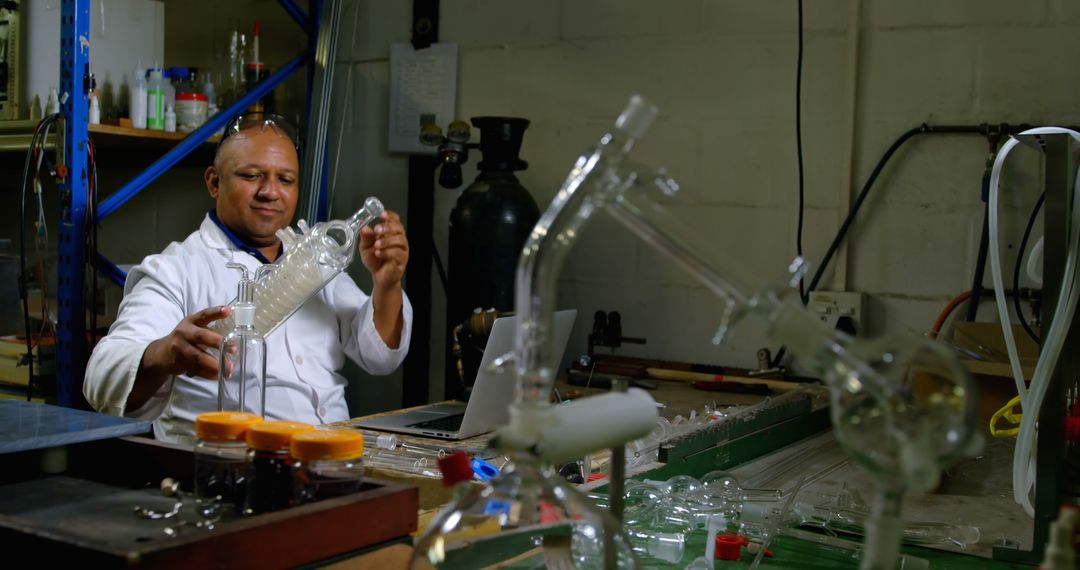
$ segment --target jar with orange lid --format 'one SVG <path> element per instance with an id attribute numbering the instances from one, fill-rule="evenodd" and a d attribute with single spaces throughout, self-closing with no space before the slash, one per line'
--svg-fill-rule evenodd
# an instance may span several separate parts
<path id="1" fill-rule="evenodd" d="M 295 462 L 293 466 L 296 503 L 304 503 L 341 496 L 359 491 L 363 483 L 363 465 L 364 439 L 361 433 L 351 430 L 320 430 L 295 435 L 292 440 L 291 453 Z"/>
<path id="2" fill-rule="evenodd" d="M 267 421 L 252 427 L 246 434 L 247 454 L 251 469 L 249 482 L 247 487 L 246 512 L 254 514 L 280 510 L 293 504 L 293 462 L 290 452 L 291 441 L 295 435 L 314 430 L 314 426 L 305 423 L 285 421 Z"/>
<path id="3" fill-rule="evenodd" d="M 194 491 L 202 513 L 209 518 L 222 514 L 235 513 L 244 505 L 248 475 L 248 462 L 246 452 L 246 435 L 251 426 L 262 422 L 262 418 L 254 414 L 238 412 L 209 412 L 198 415 L 195 422 L 197 441 L 194 451 L 195 472 Z"/>

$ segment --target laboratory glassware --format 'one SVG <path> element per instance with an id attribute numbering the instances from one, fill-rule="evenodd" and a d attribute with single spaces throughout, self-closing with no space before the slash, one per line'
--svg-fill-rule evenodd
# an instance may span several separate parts
<path id="1" fill-rule="evenodd" d="M 348 219 L 320 222 L 309 228 L 304 220 L 298 222 L 299 232 L 290 228 L 283 228 L 276 233 L 286 249 L 284 254 L 267 270 L 257 273 L 254 289 L 254 302 L 256 306 L 254 328 L 266 337 L 350 264 L 356 257 L 358 234 L 363 227 L 378 220 L 384 210 L 382 203 L 376 198 L 368 196 L 363 206 Z M 233 327 L 233 316 L 215 322 L 212 327 L 223 333 Z"/>
<path id="2" fill-rule="evenodd" d="M 245 266 L 229 262 L 228 267 L 240 270 L 242 275 L 238 288 L 237 300 L 233 306 L 233 328 L 223 336 L 219 349 L 218 411 L 233 411 L 254 413 L 261 417 L 265 416 L 266 364 L 266 344 L 263 335 L 253 327 L 256 307 L 253 301 L 254 283 Z"/>
<path id="3" fill-rule="evenodd" d="M 492 444 L 507 450 L 529 450 L 548 439 L 537 434 L 553 424 L 547 400 L 555 377 L 550 366 L 558 268 L 593 213 L 604 211 L 701 280 L 725 304 L 725 315 L 713 340 L 717 344 L 741 318 L 753 314 L 767 321 L 769 338 L 783 344 L 806 366 L 822 377 L 830 389 L 832 418 L 838 439 L 849 454 L 872 474 L 880 488 L 869 519 L 862 568 L 890 568 L 897 555 L 903 526 L 900 516 L 901 499 L 909 490 L 924 491 L 935 487 L 943 468 L 978 449 L 976 392 L 968 372 L 947 349 L 924 338 L 896 336 L 872 340 L 854 339 L 824 326 L 805 310 L 793 289 L 807 268 L 800 258 L 788 268 L 792 275 L 787 284 L 772 285 L 721 255 L 714 242 L 689 230 L 691 226 L 670 213 L 665 203 L 676 199 L 681 187 L 667 172 L 635 163 L 627 154 L 658 113 L 655 107 L 636 96 L 594 150 L 580 157 L 526 244 L 519 265 L 516 311 L 521 323 L 513 359 L 519 381 L 518 401 L 511 407 L 510 422 L 497 432 Z M 417 545 L 421 557 L 439 542 L 448 521 L 457 521 L 473 507 L 459 501 L 444 511 L 443 528 L 428 531 Z M 512 496 L 530 500 L 540 495 L 540 488 L 522 488 Z"/>

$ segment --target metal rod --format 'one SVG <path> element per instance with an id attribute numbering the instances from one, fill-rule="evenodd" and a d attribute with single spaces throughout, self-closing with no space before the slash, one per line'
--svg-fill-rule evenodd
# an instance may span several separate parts
<path id="1" fill-rule="evenodd" d="M 624 497 L 624 486 L 626 474 L 626 445 L 619 445 L 611 448 L 611 462 L 609 490 L 609 510 L 616 520 L 621 524 L 623 519 Z M 627 381 L 622 379 L 612 379 L 611 388 L 613 392 L 626 392 L 628 385 Z"/>
<path id="2" fill-rule="evenodd" d="M 114 263 L 100 253 L 96 253 L 96 267 L 101 275 L 109 279 L 122 288 L 124 287 L 128 275 Z"/>
<path id="3" fill-rule="evenodd" d="M 88 94 L 87 75 L 89 70 L 90 46 L 86 39 L 90 37 L 90 0 L 77 0 L 61 2 L 60 78 L 59 82 L 61 94 L 69 95 L 60 108 L 64 118 L 63 149 L 69 172 L 61 181 L 58 188 L 60 205 L 59 226 L 58 302 L 56 402 L 62 406 L 72 407 L 82 401 L 82 383 L 87 355 L 87 343 L 84 295 L 85 271 L 85 223 L 89 180 L 88 165 Z"/>
<path id="4" fill-rule="evenodd" d="M 307 60 L 307 54 L 296 57 L 280 70 L 259 84 L 237 101 L 216 115 L 186 137 L 132 180 L 100 203 L 97 214 L 99 220 L 106 218 L 191 152 L 202 144 L 234 117 L 266 95 L 283 82 Z"/>
<path id="5" fill-rule="evenodd" d="M 319 17 L 319 34 L 313 55 L 312 82 L 309 97 L 308 136 L 303 163 L 303 187 L 301 193 L 303 200 L 299 214 L 301 218 L 311 221 L 320 221 L 320 200 L 325 190 L 327 135 L 333 86 L 334 59 L 336 52 L 340 6 L 339 0 L 324 0 Z"/>
<path id="6" fill-rule="evenodd" d="M 300 9 L 293 0 L 278 0 L 281 6 L 300 26 L 300 27 L 306 31 L 308 30 L 308 18 Z"/>

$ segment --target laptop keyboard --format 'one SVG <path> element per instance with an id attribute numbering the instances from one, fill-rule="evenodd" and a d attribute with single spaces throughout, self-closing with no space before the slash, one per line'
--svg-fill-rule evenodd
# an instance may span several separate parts
<path id="1" fill-rule="evenodd" d="M 464 413 L 442 417 L 431 420 L 410 424 L 407 427 L 418 429 L 428 429 L 442 431 L 454 432 L 459 430 L 464 417 Z"/>

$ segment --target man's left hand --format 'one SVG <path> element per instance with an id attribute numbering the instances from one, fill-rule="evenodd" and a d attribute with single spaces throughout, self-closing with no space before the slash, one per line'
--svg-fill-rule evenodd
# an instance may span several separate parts
<path id="1" fill-rule="evenodd" d="M 381 214 L 382 221 L 374 226 L 365 226 L 360 233 L 361 238 L 359 248 L 363 264 L 372 273 L 375 289 L 399 287 L 408 261 L 409 247 L 404 228 L 397 213 L 387 210 Z"/>

